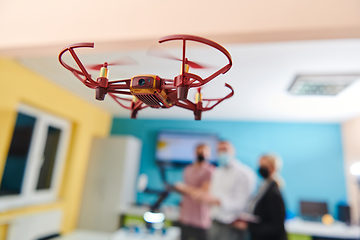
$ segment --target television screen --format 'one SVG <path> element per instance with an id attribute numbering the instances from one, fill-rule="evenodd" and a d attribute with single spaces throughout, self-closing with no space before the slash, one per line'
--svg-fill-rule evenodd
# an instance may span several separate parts
<path id="1" fill-rule="evenodd" d="M 163 131 L 158 134 L 157 143 L 156 156 L 156 160 L 160 162 L 164 162 L 182 164 L 187 164 L 192 162 L 196 159 L 195 152 L 196 148 L 198 145 L 203 143 L 208 145 L 211 149 L 211 156 L 209 160 L 210 162 L 215 163 L 216 161 L 216 151 L 218 139 L 215 134 L 199 133 L 173 132 L 175 131 Z"/>

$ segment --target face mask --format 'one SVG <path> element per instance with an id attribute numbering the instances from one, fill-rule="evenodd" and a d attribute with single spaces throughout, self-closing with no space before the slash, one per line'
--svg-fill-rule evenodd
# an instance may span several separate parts
<path id="1" fill-rule="evenodd" d="M 218 155 L 218 165 L 221 166 L 227 166 L 229 164 L 230 160 L 230 156 L 225 152 L 220 152 Z"/>
<path id="2" fill-rule="evenodd" d="M 202 154 L 199 154 L 197 157 L 197 161 L 201 163 L 202 162 L 206 159 L 205 158 Z"/>
<path id="3" fill-rule="evenodd" d="M 269 178 L 269 174 L 270 176 L 268 169 L 264 167 L 260 167 L 258 171 L 261 177 L 263 177 L 265 179 Z"/>

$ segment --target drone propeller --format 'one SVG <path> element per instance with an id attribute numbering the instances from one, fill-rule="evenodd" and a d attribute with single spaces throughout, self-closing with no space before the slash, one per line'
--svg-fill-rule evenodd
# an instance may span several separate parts
<path id="1" fill-rule="evenodd" d="M 118 60 L 110 63 L 106 63 L 107 66 L 112 66 L 129 65 L 138 64 L 138 62 L 132 58 L 128 56 L 127 56 L 120 59 Z M 87 65 L 86 68 L 93 70 L 99 70 L 105 65 L 103 64 L 94 64 L 92 65 Z"/>
<path id="2" fill-rule="evenodd" d="M 153 47 L 149 49 L 147 53 L 148 55 L 153 56 L 169 59 L 178 61 L 182 61 L 183 60 L 174 56 L 168 52 L 162 49 L 154 47 Z M 189 67 L 196 69 L 207 69 L 212 67 L 203 64 L 195 63 L 197 62 L 187 60 L 187 65 L 188 63 Z"/>

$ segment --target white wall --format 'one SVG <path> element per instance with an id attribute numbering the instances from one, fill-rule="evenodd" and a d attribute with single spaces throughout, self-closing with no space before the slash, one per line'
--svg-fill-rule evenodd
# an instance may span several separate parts
<path id="1" fill-rule="evenodd" d="M 350 173 L 350 168 L 353 163 L 360 161 L 360 117 L 351 120 L 346 122 L 342 124 L 343 142 L 344 157 L 344 161 L 345 167 L 344 165 L 346 179 L 347 183 L 348 201 L 351 206 L 351 211 L 352 221 L 355 223 L 359 223 L 360 217 L 360 190 L 357 181 L 356 177 Z"/>

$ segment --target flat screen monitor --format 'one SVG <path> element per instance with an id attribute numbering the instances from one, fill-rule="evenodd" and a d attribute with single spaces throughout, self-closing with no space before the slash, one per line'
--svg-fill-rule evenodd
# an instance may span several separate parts
<path id="1" fill-rule="evenodd" d="M 306 217 L 311 218 L 315 220 L 321 218 L 323 215 L 328 214 L 328 207 L 326 202 L 317 202 L 305 201 L 301 201 L 300 204 L 301 209 L 301 213 L 302 217 Z"/>
<path id="2" fill-rule="evenodd" d="M 193 162 L 196 157 L 195 153 L 196 147 L 200 144 L 207 144 L 211 149 L 211 156 L 209 161 L 215 164 L 216 162 L 216 151 L 218 140 L 218 138 L 215 134 L 203 133 L 179 132 L 175 131 L 162 131 L 158 133 L 157 140 L 156 159 L 158 162 L 178 164 L 188 164 Z"/>

